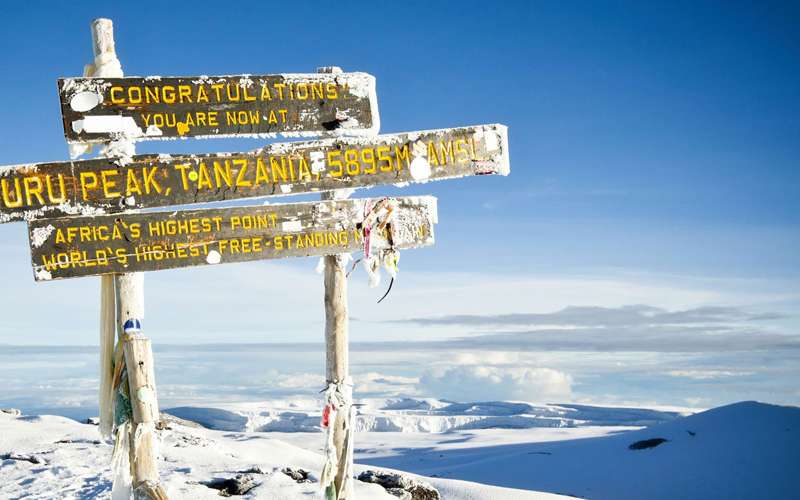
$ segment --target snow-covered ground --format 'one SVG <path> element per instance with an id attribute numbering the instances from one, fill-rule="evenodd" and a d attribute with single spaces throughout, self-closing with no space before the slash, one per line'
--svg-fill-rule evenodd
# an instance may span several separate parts
<path id="1" fill-rule="evenodd" d="M 361 453 L 357 461 L 363 464 L 401 469 L 420 474 L 451 478 L 468 478 L 472 481 L 524 489 L 554 492 L 594 499 L 665 499 L 779 499 L 800 498 L 800 408 L 776 406 L 752 402 L 741 402 L 637 430 L 618 432 L 620 428 L 578 428 L 554 435 L 554 429 L 541 429 L 531 434 L 522 435 L 507 431 L 489 430 L 460 438 L 470 443 L 443 440 L 425 449 L 422 444 L 406 450 L 374 446 L 376 457 Z M 634 443 L 657 446 L 643 449 L 630 449 Z M 370 448 L 363 438 L 360 446 Z"/>
<path id="2" fill-rule="evenodd" d="M 567 498 L 558 495 L 595 499 L 770 499 L 797 498 L 800 483 L 800 408 L 744 402 L 695 414 L 680 408 L 624 408 L 571 405 L 541 405 L 519 402 L 482 402 L 457 404 L 431 399 L 379 399 L 363 401 L 359 411 L 356 451 L 357 472 L 369 469 L 404 471 L 435 486 L 445 499 L 522 499 Z M 218 498 L 218 492 L 202 483 L 258 467 L 263 473 L 252 474 L 258 485 L 248 497 L 282 499 L 313 498 L 318 492 L 318 482 L 298 483 L 280 471 L 286 467 L 306 469 L 315 480 L 322 464 L 322 436 L 318 429 L 319 415 L 316 401 L 296 399 L 263 403 L 220 404 L 212 408 L 185 407 L 168 409 L 169 413 L 201 423 L 208 428 L 195 428 L 174 423 L 160 433 L 164 460 L 160 468 L 171 498 Z M 0 498 L 101 498 L 109 496 L 112 478 L 108 467 L 112 446 L 100 442 L 96 427 L 57 416 L 16 416 L 0 414 L 0 455 L 15 454 L 0 462 Z M 395 498 L 376 485 L 357 482 L 358 499 Z"/>
<path id="3" fill-rule="evenodd" d="M 167 429 L 159 431 L 164 462 L 160 466 L 161 478 L 171 499 L 219 499 L 219 492 L 203 484 L 215 479 L 228 478 L 248 470 L 259 485 L 247 494 L 247 498 L 286 500 L 320 497 L 318 475 L 323 463 L 322 455 L 288 443 L 267 433 L 234 433 L 187 426 L 172 422 Z M 111 445 L 99 442 L 97 426 L 77 422 L 60 416 L 16 416 L 0 413 L 0 498 L 71 499 L 109 498 L 113 478 L 109 469 Z M 445 499 L 464 500 L 516 499 L 547 500 L 563 498 L 557 495 L 505 488 L 452 479 L 424 478 L 425 482 L 432 484 Z M 378 485 L 356 481 L 356 496 L 362 499 L 397 499 Z M 281 471 L 287 467 L 309 471 L 311 482 L 297 482 Z M 357 465 L 356 473 L 369 468 Z"/>

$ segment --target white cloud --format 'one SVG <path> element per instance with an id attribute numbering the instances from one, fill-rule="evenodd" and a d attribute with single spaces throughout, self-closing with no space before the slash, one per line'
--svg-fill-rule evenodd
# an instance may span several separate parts
<path id="1" fill-rule="evenodd" d="M 571 397 L 573 380 L 569 374 L 549 368 L 517 367 L 504 367 L 477 365 L 466 365 L 444 368 L 435 368 L 428 371 L 421 377 L 421 385 L 430 396 L 458 401 L 501 400 L 517 400 L 541 402 L 567 399 Z"/>
<path id="2" fill-rule="evenodd" d="M 268 383 L 275 387 L 282 389 L 293 389 L 306 390 L 317 387 L 324 388 L 325 379 L 322 375 L 310 373 L 281 373 L 273 372 L 269 378 Z"/>
<path id="3" fill-rule="evenodd" d="M 749 376 L 755 373 L 751 371 L 740 371 L 718 370 L 673 370 L 666 373 L 672 377 L 688 378 L 695 380 L 710 380 L 723 378 Z"/>
<path id="4" fill-rule="evenodd" d="M 368 372 L 353 375 L 354 385 L 354 393 L 363 396 L 378 395 L 382 397 L 391 397 L 402 396 L 404 397 L 417 396 L 418 392 L 419 377 L 411 377 L 395 375 L 388 375 L 376 372 Z"/>
<path id="5" fill-rule="evenodd" d="M 521 360 L 521 356 L 519 352 L 498 351 L 482 351 L 480 352 L 458 352 L 453 358 L 452 363 L 456 365 L 507 365 L 518 364 Z"/>

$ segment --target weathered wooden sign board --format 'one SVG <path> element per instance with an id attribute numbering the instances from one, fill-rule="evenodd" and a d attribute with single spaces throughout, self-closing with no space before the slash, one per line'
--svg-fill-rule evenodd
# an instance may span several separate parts
<path id="1" fill-rule="evenodd" d="M 403 249 L 433 244 L 433 227 L 437 217 L 436 198 L 426 196 L 373 199 L 361 199 L 182 211 L 59 218 L 29 222 L 29 236 L 34 274 L 37 281 L 113 273 L 145 271 L 233 262 L 342 253 L 365 249 L 365 243 L 374 251 L 388 248 Z"/>
<path id="2" fill-rule="evenodd" d="M 242 198 L 274 196 L 380 185 L 427 181 L 486 174 L 508 175 L 509 163 L 506 126 L 496 124 L 376 136 L 371 138 L 335 138 L 287 143 L 275 143 L 253 152 L 194 155 L 138 155 L 126 160 L 98 159 L 14 166 L 0 169 L 0 222 L 68 215 L 94 215 L 119 212 L 125 210 L 211 202 Z"/>
<path id="3" fill-rule="evenodd" d="M 122 136 L 132 140 L 186 137 L 251 136 L 281 133 L 289 135 L 320 135 L 330 131 L 373 134 L 380 130 L 374 77 L 365 73 L 315 73 L 302 74 L 175 77 L 75 78 L 59 79 L 58 84 L 65 135 L 68 142 L 102 142 Z"/>

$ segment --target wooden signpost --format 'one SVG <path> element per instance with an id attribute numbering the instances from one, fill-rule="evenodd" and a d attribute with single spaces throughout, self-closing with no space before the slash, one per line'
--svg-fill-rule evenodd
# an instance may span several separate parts
<path id="1" fill-rule="evenodd" d="M 290 135 L 318 135 L 341 130 L 349 133 L 376 134 L 379 126 L 374 76 L 363 73 L 344 73 L 340 74 L 299 74 L 177 77 L 78 78 L 60 79 L 58 85 L 65 134 L 68 142 L 102 142 L 122 136 L 133 140 L 190 137 L 254 136 L 280 133 Z"/>
<path id="2" fill-rule="evenodd" d="M 433 197 L 402 197 L 394 198 L 345 200 L 162 212 L 47 219 L 31 221 L 29 229 L 34 275 L 37 281 L 114 273 L 149 271 L 233 262 L 333 254 L 363 250 L 367 244 L 371 251 L 411 248 L 433 244 L 433 226 L 436 221 L 436 203 Z"/>
<path id="3" fill-rule="evenodd" d="M 494 124 L 457 128 L 384 135 L 366 138 L 343 137 L 292 143 L 274 143 L 252 152 L 236 153 L 157 155 L 137 155 L 124 159 L 104 158 L 3 167 L 0 171 L 0 222 L 70 215 L 94 215 L 136 209 L 221 201 L 244 198 L 278 196 L 313 192 L 428 181 L 489 174 L 508 175 L 509 169 L 506 126 Z"/>
<path id="4" fill-rule="evenodd" d="M 424 196 L 346 200 L 352 189 L 391 184 L 396 186 L 461 177 L 509 173 L 507 129 L 500 124 L 378 135 L 380 125 L 374 77 L 364 73 L 344 73 L 332 66 L 310 74 L 124 78 L 116 54 L 111 20 L 99 18 L 92 23 L 94 62 L 86 67 L 84 78 L 59 79 L 58 86 L 65 136 L 73 153 L 88 152 L 90 144 L 104 143 L 103 158 L 0 167 L 0 223 L 27 220 L 34 276 L 37 282 L 101 274 L 101 434 L 115 433 L 114 464 L 124 464 L 122 449 L 128 449 L 134 500 L 167 500 L 159 480 L 155 425 L 159 415 L 150 340 L 141 334 L 144 311 L 143 271 L 315 255 L 324 256 L 326 380 L 323 426 L 327 428 L 326 462 L 320 478 L 327 500 L 352 500 L 353 405 L 348 360 L 348 321 L 346 253 L 360 251 L 370 273 L 384 267 L 393 277 L 397 271 L 398 250 L 432 245 L 437 214 L 435 198 Z M 316 140 L 270 144 L 258 150 L 241 153 L 134 155 L 135 140 L 199 137 L 251 136 L 274 137 L 278 134 L 293 137 L 324 136 Z M 324 201 L 143 213 L 139 209 L 317 192 L 322 192 Z"/>

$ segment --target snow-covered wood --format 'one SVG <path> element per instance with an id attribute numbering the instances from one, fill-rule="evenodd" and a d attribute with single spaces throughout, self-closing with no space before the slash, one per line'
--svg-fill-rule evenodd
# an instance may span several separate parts
<path id="1" fill-rule="evenodd" d="M 157 402 L 153 358 L 150 340 L 138 334 L 136 335 L 124 335 L 123 343 L 131 400 L 134 423 L 152 424 L 159 419 L 159 411 Z"/>
<path id="2" fill-rule="evenodd" d="M 132 419 L 128 450 L 134 496 L 136 500 L 162 500 L 167 498 L 165 493 L 159 482 L 158 463 L 158 438 L 155 432 L 155 425 L 159 417 L 152 351 L 149 339 L 142 336 L 140 330 L 144 314 L 144 273 L 125 273 L 114 275 L 116 295 L 118 330 L 119 337 L 123 348 L 132 413 Z"/>
<path id="3" fill-rule="evenodd" d="M 363 199 L 191 210 L 64 218 L 32 221 L 29 226 L 34 275 L 38 281 L 122 272 L 147 271 L 235 262 L 306 256 L 365 250 L 364 224 L 374 224 L 369 239 L 370 247 L 377 251 L 388 248 L 412 248 L 434 244 L 433 228 L 436 221 L 436 199 L 432 197 L 400 197 L 385 199 Z"/>
<path id="4" fill-rule="evenodd" d="M 100 351 L 99 362 L 100 366 L 99 409 L 99 427 L 100 435 L 109 440 L 113 431 L 114 417 L 113 361 L 117 330 L 116 323 L 115 280 L 113 275 L 105 275 L 101 277 L 100 298 Z"/>
<path id="5" fill-rule="evenodd" d="M 123 348 L 133 416 L 130 435 L 121 437 L 130 440 L 128 448 L 133 490 L 135 500 L 166 500 L 167 496 L 159 482 L 157 437 L 155 433 L 155 422 L 158 418 L 152 351 L 148 340 L 133 333 L 139 331 L 144 314 L 144 295 L 143 274 L 139 273 L 116 274 L 113 281 L 115 296 L 117 333 Z M 112 20 L 101 18 L 91 22 L 94 63 L 85 69 L 85 73 L 95 77 L 122 77 L 122 67 L 116 55 Z M 104 278 L 101 285 L 101 346 L 104 350 L 101 354 L 101 370 L 108 370 L 110 303 L 109 290 L 110 282 Z M 108 389 L 101 384 L 101 403 L 109 403 L 103 399 L 110 395 L 102 393 Z M 105 154 L 111 156 L 118 147 L 106 147 Z M 133 144 L 127 144 L 122 148 L 133 152 Z M 107 427 L 108 414 L 100 421 Z M 103 384 L 107 383 L 104 372 L 101 377 Z"/>
<path id="6" fill-rule="evenodd" d="M 338 391 L 344 395 L 333 419 L 330 423 L 333 433 L 332 443 L 336 454 L 337 465 L 334 483 L 338 499 L 352 499 L 352 480 L 347 472 L 352 471 L 352 442 L 347 443 L 348 429 L 353 424 L 350 417 L 351 399 L 349 372 L 349 328 L 347 278 L 345 269 L 347 261 L 347 254 L 325 255 L 324 284 L 326 363 L 326 382 L 329 386 L 329 390 Z M 323 194 L 323 199 L 335 199 L 339 197 L 347 197 L 347 191 L 335 191 L 335 192 Z"/>
<path id="7" fill-rule="evenodd" d="M 374 135 L 380 127 L 374 77 L 365 73 L 343 73 L 339 74 L 294 74 L 167 77 L 153 76 L 146 77 L 66 78 L 58 81 L 64 130 L 68 142 L 105 142 L 122 133 L 134 140 L 163 139 L 186 137 L 262 136 L 271 137 L 278 133 L 294 136 L 317 136 L 342 131 L 354 135 Z"/>
<path id="8" fill-rule="evenodd" d="M 365 137 L 341 137 L 286 143 L 274 143 L 250 152 L 199 154 L 150 154 L 110 159 L 103 158 L 18 165 L 0 168 L 0 181 L 4 195 L 0 197 L 0 223 L 72 215 L 94 215 L 115 213 L 128 210 L 259 197 L 273 197 L 341 189 L 366 188 L 383 185 L 399 185 L 490 174 L 508 175 L 509 167 L 506 126 L 492 124 Z"/>
<path id="9" fill-rule="evenodd" d="M 322 481 L 327 481 L 326 476 L 335 470 L 332 485 L 336 500 L 353 499 L 353 442 L 354 432 L 351 412 L 352 402 L 352 382 L 349 376 L 349 323 L 347 277 L 345 270 L 349 254 L 340 254 L 324 256 L 324 272 L 325 335 L 326 353 L 326 409 L 336 410 L 331 421 L 329 417 L 326 444 L 326 460 Z M 349 198 L 351 190 L 342 189 L 321 194 L 323 200 L 339 200 Z M 341 74 L 343 70 L 336 66 L 318 68 L 318 73 Z"/>
<path id="10" fill-rule="evenodd" d="M 132 422 L 129 451 L 131 472 L 135 499 L 156 500 L 165 499 L 166 495 L 159 483 L 158 460 L 158 437 L 155 432 L 155 425 L 159 418 L 159 411 L 157 402 L 154 371 L 154 365 L 150 340 L 138 335 L 123 334 L 123 344 L 132 410 Z"/>

